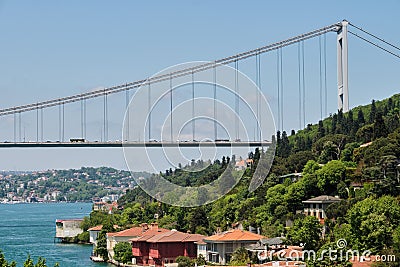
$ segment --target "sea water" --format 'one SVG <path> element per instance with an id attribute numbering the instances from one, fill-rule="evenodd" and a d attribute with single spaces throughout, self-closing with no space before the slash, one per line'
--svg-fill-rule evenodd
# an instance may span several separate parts
<path id="1" fill-rule="evenodd" d="M 61 267 L 98 267 L 113 266 L 105 263 L 95 263 L 90 260 L 92 245 L 67 244 L 59 243 L 55 238 L 55 219 L 61 219 L 82 218 L 89 215 L 93 204 L 89 203 L 29 203 L 25 204 L 0 204 L 0 249 L 4 254 L 8 261 L 13 260 L 17 262 L 17 266 L 22 267 L 29 253 L 36 263 L 38 256 L 45 257 L 48 267 L 53 267 L 57 261 Z"/>

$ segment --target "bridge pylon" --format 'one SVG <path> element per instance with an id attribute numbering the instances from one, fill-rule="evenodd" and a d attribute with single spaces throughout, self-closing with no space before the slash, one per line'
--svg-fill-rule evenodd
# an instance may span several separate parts
<path id="1" fill-rule="evenodd" d="M 344 20 L 338 24 L 337 39 L 337 71 L 338 93 L 338 110 L 341 110 L 346 113 L 349 109 L 349 103 L 348 80 L 348 42 L 347 33 L 348 21 Z"/>

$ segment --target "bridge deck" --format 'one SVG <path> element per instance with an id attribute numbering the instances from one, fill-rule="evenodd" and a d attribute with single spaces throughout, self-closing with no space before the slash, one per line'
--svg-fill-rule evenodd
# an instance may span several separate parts
<path id="1" fill-rule="evenodd" d="M 77 148 L 94 147 L 101 147 L 105 148 L 116 147 L 267 147 L 271 145 L 271 142 L 267 141 L 242 141 L 240 142 L 122 142 L 56 142 L 8 142 L 0 143 L 0 148 L 46 148 L 69 147 Z"/>

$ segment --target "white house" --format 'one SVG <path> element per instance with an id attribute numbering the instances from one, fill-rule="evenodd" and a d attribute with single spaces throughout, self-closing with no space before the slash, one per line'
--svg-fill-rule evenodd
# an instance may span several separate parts
<path id="1" fill-rule="evenodd" d="M 317 197 L 309 199 L 305 201 L 302 201 L 304 205 L 304 214 L 308 216 L 313 216 L 317 218 L 320 222 L 320 223 L 324 223 L 326 216 L 325 212 L 327 207 L 331 204 L 339 201 L 342 200 L 338 197 L 329 196 L 325 195 L 322 195 Z"/>
<path id="2" fill-rule="evenodd" d="M 98 225 L 94 227 L 88 229 L 89 235 L 89 242 L 95 246 L 93 247 L 97 246 L 97 241 L 98 235 L 102 229 L 103 225 Z"/>
<path id="3" fill-rule="evenodd" d="M 56 238 L 64 239 L 65 238 L 74 237 L 79 234 L 83 232 L 83 231 L 80 226 L 83 221 L 83 219 L 57 219 L 56 222 Z"/>
<path id="4" fill-rule="evenodd" d="M 198 241 L 194 243 L 197 245 L 197 256 L 198 258 L 201 254 L 206 260 L 207 252 L 207 243 L 202 240 Z"/>

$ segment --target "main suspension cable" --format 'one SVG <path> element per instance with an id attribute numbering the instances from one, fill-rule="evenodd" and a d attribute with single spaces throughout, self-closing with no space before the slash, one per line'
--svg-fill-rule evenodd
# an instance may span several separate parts
<path id="1" fill-rule="evenodd" d="M 365 38 L 361 36 L 356 33 L 354 33 L 350 31 L 347 31 L 351 34 L 355 36 L 372 45 L 392 55 L 398 58 L 400 58 L 400 55 L 396 54 L 397 53 L 392 52 L 385 48 Z"/>
<path id="2" fill-rule="evenodd" d="M 353 24 L 350 23 L 348 24 L 355 28 L 371 36 L 388 45 L 398 50 L 400 50 L 400 48 L 399 47 L 392 44 L 377 36 L 373 34 L 372 34 L 365 30 Z"/>

